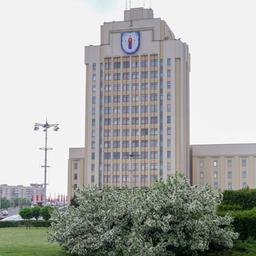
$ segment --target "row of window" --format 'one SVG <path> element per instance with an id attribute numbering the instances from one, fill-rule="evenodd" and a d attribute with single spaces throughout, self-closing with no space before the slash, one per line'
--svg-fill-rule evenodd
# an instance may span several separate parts
<path id="1" fill-rule="evenodd" d="M 104 182 L 107 183 L 111 183 L 120 182 L 120 179 L 121 181 L 126 183 L 127 182 L 138 183 L 140 177 L 141 182 L 148 182 L 148 176 L 146 175 L 140 175 L 142 176 L 134 175 L 130 176 L 124 175 L 120 177 L 119 175 L 115 175 L 111 176 L 104 175 Z M 153 182 L 157 180 L 157 176 L 155 175 L 151 175 L 150 177 L 150 181 Z"/>
<path id="2" fill-rule="evenodd" d="M 140 117 L 124 118 L 112 118 L 114 119 L 108 118 L 104 118 L 104 123 L 105 127 L 107 125 L 126 125 L 130 124 L 134 125 L 145 124 L 157 124 L 158 122 L 158 117 L 156 116 L 153 116 L 149 117 L 144 117 L 138 118 Z M 171 124 L 171 116 L 167 116 L 167 123 L 170 124 Z M 148 134 L 143 134 L 146 135 Z"/>
<path id="3" fill-rule="evenodd" d="M 131 154 L 130 154 L 126 152 L 104 152 L 104 159 L 108 160 L 111 159 L 126 159 L 130 158 Z M 151 152 L 146 151 L 142 151 L 141 153 L 140 151 L 138 158 L 141 159 L 149 159 L 147 158 L 154 159 L 158 159 L 158 158 L 161 153 L 162 152 L 156 151 L 149 151 Z M 167 151 L 167 158 L 171 158 L 171 151 Z M 91 159 L 95 159 L 95 153 L 92 153 L 91 158 Z"/>
<path id="4" fill-rule="evenodd" d="M 148 72 L 150 71 L 132 72 L 127 72 L 119 73 L 121 72 L 113 73 L 105 73 L 104 79 L 107 81 L 111 81 L 111 80 L 115 81 L 124 80 L 128 80 L 133 79 L 131 80 L 142 79 L 148 79 L 148 78 L 152 79 L 156 79 L 160 76 L 161 77 L 163 77 L 163 72 L 155 71 L 156 70 Z M 171 70 L 167 70 L 167 77 L 170 78 L 171 76 Z M 93 74 L 92 76 L 92 80 L 95 81 L 96 81 L 96 74 Z"/>
<path id="5" fill-rule="evenodd" d="M 110 164 L 104 164 L 104 172 L 109 172 L 114 171 L 112 172 L 117 172 L 121 170 L 124 172 L 128 171 L 133 172 L 135 172 L 139 170 L 145 171 L 143 170 L 158 170 L 159 168 L 159 164 L 157 163 L 140 163 L 142 164 L 136 163 L 125 163 L 119 164 L 113 163 L 112 166 L 112 168 Z"/>
<path id="6" fill-rule="evenodd" d="M 247 178 L 247 171 L 245 170 L 241 172 L 241 177 L 243 178 Z M 213 173 L 213 177 L 214 179 L 218 179 L 218 171 L 214 171 Z M 228 179 L 232 179 L 232 171 L 228 171 L 227 173 L 227 177 Z M 200 171 L 200 178 L 203 179 L 205 175 L 205 172 L 204 171 Z"/>
<path id="7" fill-rule="evenodd" d="M 247 167 L 247 159 L 241 159 L 241 166 L 243 167 Z M 233 166 L 232 163 L 232 159 L 227 159 L 226 164 L 227 167 L 231 167 Z M 201 159 L 200 161 L 199 159 L 199 166 L 200 168 L 204 168 L 205 164 L 205 161 Z M 213 160 L 212 163 L 213 167 L 218 167 L 219 163 L 219 161 L 217 160 Z"/>
<path id="8" fill-rule="evenodd" d="M 122 61 L 106 62 L 104 63 L 105 70 L 109 70 L 113 68 L 115 69 L 126 68 L 130 68 L 130 67 L 134 68 L 138 68 L 139 66 L 143 68 L 148 67 L 157 67 L 159 63 L 161 67 L 163 65 L 163 61 L 161 58 L 159 62 L 158 59 L 154 59 L 148 60 L 144 59 L 140 61 L 136 60 L 134 60 L 131 62 L 126 60 L 121 62 Z M 169 58 L 167 58 L 167 65 L 170 66 L 171 64 L 171 59 Z M 96 70 L 96 63 L 93 63 L 93 70 Z"/>
<path id="9" fill-rule="evenodd" d="M 121 113 L 137 113 L 141 112 L 142 113 L 146 113 L 150 112 L 150 113 L 154 112 L 158 112 L 158 105 L 144 105 L 136 106 L 132 105 L 134 106 L 128 106 L 118 107 L 118 106 L 111 108 L 113 107 L 105 107 L 104 110 L 104 114 Z M 167 104 L 167 112 L 171 112 L 171 104 Z M 160 110 L 162 113 L 162 106 L 160 106 Z"/>
<path id="10" fill-rule="evenodd" d="M 128 141 L 130 140 L 125 140 L 123 141 L 105 141 L 104 144 L 104 148 L 109 148 L 113 147 L 114 148 L 119 148 L 122 146 L 123 148 L 134 147 L 146 147 L 150 146 L 151 147 L 155 147 L 159 146 L 158 144 L 158 140 L 136 140 Z M 170 147 L 171 145 L 171 139 L 168 139 L 167 142 L 167 146 Z M 95 143 L 94 141 L 93 143 Z"/>
<path id="11" fill-rule="evenodd" d="M 104 85 L 104 90 L 109 92 L 110 91 L 121 91 L 121 90 L 125 91 L 129 91 L 129 89 L 134 90 L 140 90 L 138 89 L 145 90 L 149 89 L 153 90 L 157 89 L 162 86 L 156 82 L 152 82 L 148 83 L 142 82 L 144 83 L 133 83 L 131 84 L 127 83 L 120 85 L 122 84 L 113 84 L 115 85 L 108 84 Z M 167 85 L 168 88 L 171 87 L 171 81 L 169 81 L 168 80 Z M 96 88 L 94 85 L 95 89 L 92 90 L 96 90 Z"/>
<path id="12" fill-rule="evenodd" d="M 140 129 L 121 129 L 123 130 L 117 129 L 110 130 L 106 129 L 104 131 L 104 137 L 127 136 L 141 136 L 150 135 L 154 136 L 155 135 L 159 135 L 158 128 L 142 128 Z M 171 135 L 171 127 L 167 127 L 167 135 Z M 93 132 L 92 135 L 93 138 L 95 136 L 95 132 Z"/>
<path id="13" fill-rule="evenodd" d="M 220 188 L 219 187 L 219 183 L 216 181 L 213 182 L 213 187 L 216 189 Z M 227 189 L 232 190 L 232 182 L 229 182 L 227 185 Z M 242 188 L 248 188 L 248 184 L 246 182 L 242 182 Z"/>

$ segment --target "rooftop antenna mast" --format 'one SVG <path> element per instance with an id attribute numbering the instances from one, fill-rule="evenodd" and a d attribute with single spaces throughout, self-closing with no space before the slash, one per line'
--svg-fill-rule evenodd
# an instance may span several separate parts
<path id="1" fill-rule="evenodd" d="M 129 9 L 128 8 L 128 0 L 126 0 L 125 3 L 125 10 Z"/>
<path id="2" fill-rule="evenodd" d="M 151 0 L 149 0 L 149 7 L 151 10 Z"/>
<path id="3" fill-rule="evenodd" d="M 131 9 L 131 0 L 129 0 L 129 9 Z"/>

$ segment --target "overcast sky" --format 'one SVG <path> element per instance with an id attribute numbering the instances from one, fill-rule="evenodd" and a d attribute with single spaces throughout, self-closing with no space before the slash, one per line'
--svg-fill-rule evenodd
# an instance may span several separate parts
<path id="1" fill-rule="evenodd" d="M 105 21 L 122 20 L 126 0 L 0 0 L 0 115 L 1 119 L 0 134 L 0 184 L 28 184 L 43 181 L 43 152 L 38 149 L 44 145 L 44 132 L 33 132 L 34 122 L 44 122 L 47 116 L 49 123 L 60 123 L 59 132 L 50 131 L 49 136 L 49 145 L 55 149 L 49 152 L 49 162 L 51 166 L 48 177 L 49 186 L 48 190 L 51 194 L 66 193 L 68 147 L 83 147 L 85 120 L 84 116 L 85 90 L 84 45 L 99 44 L 100 38 L 100 25 Z M 256 103 L 255 97 L 256 89 L 255 63 L 256 57 L 255 9 L 256 0 L 151 0 L 155 16 L 166 20 L 174 34 L 189 45 L 191 56 L 191 144 L 224 143 L 256 142 L 256 119 L 255 115 Z M 132 0 L 132 6 L 142 5 L 143 0 Z M 146 1 L 147 7 L 150 1 Z"/>

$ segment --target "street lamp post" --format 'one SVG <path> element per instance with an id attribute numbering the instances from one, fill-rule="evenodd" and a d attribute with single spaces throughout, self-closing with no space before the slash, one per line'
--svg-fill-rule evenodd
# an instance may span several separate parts
<path id="1" fill-rule="evenodd" d="M 52 148 L 47 147 L 48 145 L 48 130 L 49 128 L 53 128 L 54 131 L 58 131 L 59 129 L 59 124 L 49 124 L 46 119 L 46 121 L 44 124 L 40 123 L 35 123 L 34 128 L 35 131 L 38 131 L 42 126 L 44 133 L 45 131 L 45 145 L 42 149 L 41 147 L 40 150 L 44 150 L 44 165 L 40 167 L 44 168 L 44 205 L 46 204 L 46 200 L 47 184 L 47 168 L 51 167 L 47 165 L 47 154 L 48 150 L 52 150 Z"/>

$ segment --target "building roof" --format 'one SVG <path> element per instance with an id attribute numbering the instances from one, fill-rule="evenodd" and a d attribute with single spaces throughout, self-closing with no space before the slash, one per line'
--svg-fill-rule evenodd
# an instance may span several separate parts
<path id="1" fill-rule="evenodd" d="M 244 156 L 255 155 L 256 157 L 256 143 L 244 143 L 240 144 L 215 144 L 195 145 L 191 145 L 192 151 L 192 156 Z"/>

